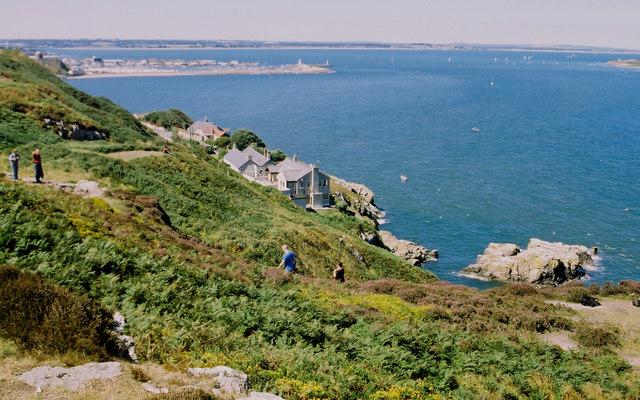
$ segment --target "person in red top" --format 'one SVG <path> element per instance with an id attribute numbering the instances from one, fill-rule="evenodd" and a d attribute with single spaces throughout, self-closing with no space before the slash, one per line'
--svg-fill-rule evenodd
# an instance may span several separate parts
<path id="1" fill-rule="evenodd" d="M 45 178 L 44 177 L 42 166 L 41 157 L 39 148 L 37 148 L 33 151 L 32 156 L 36 183 L 42 183 L 41 179 Z"/>

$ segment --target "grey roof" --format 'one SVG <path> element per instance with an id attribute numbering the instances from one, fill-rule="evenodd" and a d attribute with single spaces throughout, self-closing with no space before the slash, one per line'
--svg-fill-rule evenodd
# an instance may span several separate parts
<path id="1" fill-rule="evenodd" d="M 289 182 L 298 180 L 306 175 L 312 171 L 312 167 L 307 164 L 302 162 L 296 161 L 290 158 L 286 158 L 275 166 L 269 167 L 269 171 L 275 173 L 279 173 L 279 177 L 281 177 L 285 180 Z"/>
<path id="2" fill-rule="evenodd" d="M 244 153 L 240 151 L 236 148 L 231 149 L 224 157 L 224 161 L 236 168 L 239 169 L 250 160 L 248 158 Z"/>
<path id="3" fill-rule="evenodd" d="M 271 160 L 265 156 L 254 149 L 250 147 L 247 147 L 243 152 L 244 155 L 248 158 L 249 158 L 259 166 L 263 166 Z"/>

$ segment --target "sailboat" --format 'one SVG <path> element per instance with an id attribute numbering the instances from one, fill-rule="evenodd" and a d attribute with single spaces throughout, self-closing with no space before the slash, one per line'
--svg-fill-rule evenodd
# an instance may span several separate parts
<path id="1" fill-rule="evenodd" d="M 480 132 L 480 128 L 476 127 L 474 127 L 473 126 L 472 131 L 478 133 Z"/>
<path id="2" fill-rule="evenodd" d="M 400 179 L 402 182 L 406 182 L 408 179 L 408 177 L 404 175 L 400 175 Z"/>

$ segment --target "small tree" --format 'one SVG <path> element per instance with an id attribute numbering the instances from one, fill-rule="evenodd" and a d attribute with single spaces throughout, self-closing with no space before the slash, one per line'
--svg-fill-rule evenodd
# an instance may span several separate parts
<path id="1" fill-rule="evenodd" d="M 287 156 L 282 150 L 276 149 L 270 152 L 270 159 L 275 163 L 279 162 L 285 159 Z"/>
<path id="2" fill-rule="evenodd" d="M 231 143 L 231 139 L 227 136 L 223 136 L 216 139 L 212 142 L 212 145 L 216 148 L 220 149 L 229 147 Z"/>
<path id="3" fill-rule="evenodd" d="M 235 131 L 231 137 L 231 142 L 236 145 L 239 150 L 243 150 L 252 144 L 256 144 L 256 147 L 262 148 L 266 147 L 265 143 L 260 138 L 257 134 L 247 129 L 240 129 Z"/>

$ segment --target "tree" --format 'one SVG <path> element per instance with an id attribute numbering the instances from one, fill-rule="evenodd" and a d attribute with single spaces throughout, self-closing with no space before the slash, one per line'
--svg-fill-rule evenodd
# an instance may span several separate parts
<path id="1" fill-rule="evenodd" d="M 282 150 L 276 149 L 270 152 L 270 159 L 275 163 L 279 162 L 285 159 L 287 156 Z"/>
<path id="2" fill-rule="evenodd" d="M 231 139 L 227 136 L 223 136 L 216 139 L 212 142 L 212 145 L 216 148 L 220 149 L 223 148 L 228 148 L 231 143 Z"/>
<path id="3" fill-rule="evenodd" d="M 236 145 L 237 148 L 242 151 L 252 144 L 254 144 L 258 147 L 262 148 L 266 147 L 265 143 L 260 138 L 257 134 L 247 129 L 240 129 L 235 131 L 231 137 L 231 142 Z"/>
<path id="4" fill-rule="evenodd" d="M 167 129 L 170 129 L 174 127 L 179 128 L 185 129 L 189 127 L 194 121 L 187 115 L 181 111 L 176 109 L 170 109 L 165 111 L 155 111 L 145 115 L 142 120 L 145 120 L 156 125 L 161 126 Z"/>

